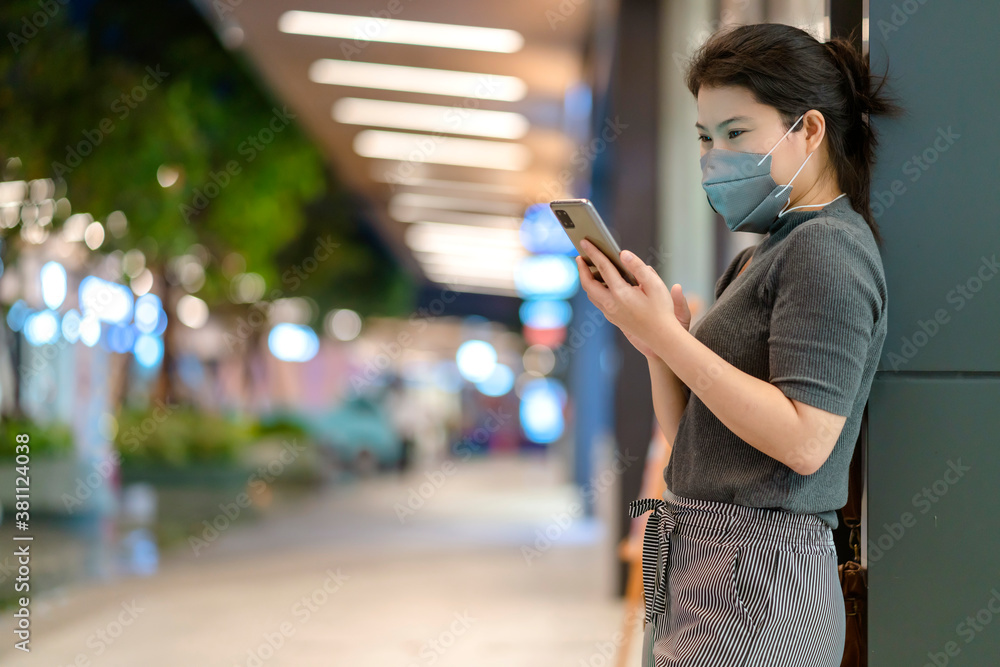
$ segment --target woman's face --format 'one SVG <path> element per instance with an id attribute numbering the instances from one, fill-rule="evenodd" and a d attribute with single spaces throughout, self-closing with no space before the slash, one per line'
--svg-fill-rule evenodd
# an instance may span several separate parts
<path id="1" fill-rule="evenodd" d="M 701 145 L 702 157 L 711 147 L 732 151 L 766 154 L 774 147 L 771 153 L 771 175 L 777 184 L 788 184 L 810 152 L 802 127 L 809 121 L 809 114 L 775 147 L 787 130 L 782 123 L 778 111 L 773 107 L 756 102 L 749 90 L 741 86 L 708 87 L 703 85 L 699 90 L 697 101 L 698 117 L 696 127 Z M 800 173 L 794 183 L 797 187 L 801 181 L 812 181 L 806 173 Z M 804 172 L 818 160 L 814 157 Z"/>

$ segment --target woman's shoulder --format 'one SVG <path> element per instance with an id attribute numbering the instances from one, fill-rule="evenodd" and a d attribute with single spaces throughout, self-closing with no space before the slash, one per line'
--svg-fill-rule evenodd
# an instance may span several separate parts
<path id="1" fill-rule="evenodd" d="M 871 229 L 862 215 L 849 206 L 834 208 L 829 207 L 810 219 L 801 223 L 792 229 L 782 244 L 785 251 L 799 257 L 822 254 L 828 256 L 833 255 L 845 262 L 860 262 L 868 265 L 880 279 L 884 281 L 884 269 L 879 248 Z"/>
<path id="2" fill-rule="evenodd" d="M 873 234 L 863 217 L 852 209 L 845 211 L 824 212 L 796 226 L 783 241 L 765 280 L 766 287 L 773 288 L 779 283 L 784 285 L 820 281 L 824 284 L 837 285 L 839 290 L 851 290 L 870 299 L 877 318 L 884 315 L 888 299 L 886 279 L 880 251 Z"/>

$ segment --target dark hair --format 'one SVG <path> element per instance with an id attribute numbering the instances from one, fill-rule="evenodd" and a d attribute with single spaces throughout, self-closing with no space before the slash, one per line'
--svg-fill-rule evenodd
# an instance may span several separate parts
<path id="1" fill-rule="evenodd" d="M 870 208 L 870 183 L 877 137 L 868 119 L 872 115 L 898 115 L 902 110 L 895 101 L 881 93 L 887 77 L 875 77 L 870 73 L 869 60 L 847 39 L 835 38 L 823 43 L 802 29 L 783 24 L 763 23 L 726 28 L 712 35 L 690 59 L 685 84 L 696 98 L 701 86 L 737 85 L 747 88 L 758 102 L 777 108 L 786 129 L 807 110 L 815 109 L 824 115 L 830 158 L 840 187 L 847 195 L 854 209 L 861 214 L 869 226 L 877 243 L 882 245 L 882 238 Z M 880 84 L 873 90 L 872 80 L 878 78 Z"/>

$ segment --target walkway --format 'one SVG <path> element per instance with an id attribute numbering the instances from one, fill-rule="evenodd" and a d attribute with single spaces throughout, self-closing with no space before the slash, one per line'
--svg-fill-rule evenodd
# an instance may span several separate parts
<path id="1" fill-rule="evenodd" d="M 565 462 L 550 458 L 460 460 L 450 472 L 438 467 L 436 484 L 423 472 L 411 472 L 404 478 L 388 476 L 346 484 L 275 511 L 256 523 L 231 527 L 197 556 L 190 550 L 167 555 L 157 575 L 76 588 L 33 601 L 31 656 L 12 649 L 12 620 L 7 613 L 0 621 L 0 661 L 5 665 L 94 665 L 130 667 L 257 667 L 329 665 L 359 667 L 534 667 L 610 665 L 623 615 L 621 602 L 611 593 L 614 564 L 601 521 L 586 521 L 570 512 L 577 495 L 562 479 Z M 611 487 L 598 495 L 599 514 L 608 516 L 617 490 Z M 540 542 L 530 561 L 522 550 L 546 532 L 554 538 L 549 545 Z M 410 498 L 417 509 L 401 523 L 395 511 Z M 633 641 L 629 665 L 638 665 L 640 634 Z"/>

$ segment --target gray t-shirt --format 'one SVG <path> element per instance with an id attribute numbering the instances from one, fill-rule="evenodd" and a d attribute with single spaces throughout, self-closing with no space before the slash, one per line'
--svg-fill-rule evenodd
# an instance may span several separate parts
<path id="1" fill-rule="evenodd" d="M 820 209 L 802 209 L 785 214 L 758 244 L 740 251 L 715 284 L 715 302 L 693 326 L 692 335 L 738 369 L 777 386 L 786 396 L 848 418 L 829 458 L 815 474 L 804 476 L 753 447 L 730 431 L 691 390 L 664 475 L 668 489 L 680 496 L 817 515 L 835 529 L 838 524 L 836 511 L 847 503 L 849 466 L 860 429 L 861 419 L 886 334 L 887 293 L 880 251 L 863 217 L 852 208 L 846 195 Z M 753 253 L 752 261 L 744 272 L 736 276 Z"/>

